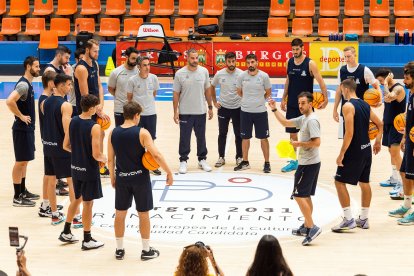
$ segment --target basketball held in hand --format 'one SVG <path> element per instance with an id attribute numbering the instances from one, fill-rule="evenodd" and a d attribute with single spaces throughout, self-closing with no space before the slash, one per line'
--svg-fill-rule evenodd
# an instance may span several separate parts
<path id="1" fill-rule="evenodd" d="M 399 113 L 394 119 L 394 125 L 395 129 L 399 132 L 404 132 L 405 127 L 406 123 L 405 118 L 405 113 Z"/>
<path id="2" fill-rule="evenodd" d="M 369 125 L 368 135 L 370 140 L 372 140 L 376 138 L 379 132 L 378 127 L 372 122 L 370 122 Z"/>
<path id="3" fill-rule="evenodd" d="M 99 117 L 97 119 L 97 123 L 100 125 L 102 130 L 106 130 L 110 127 L 111 123 L 111 121 L 109 120 L 105 120 Z"/>
<path id="4" fill-rule="evenodd" d="M 380 103 L 381 99 L 381 93 L 377 90 L 373 88 L 369 88 L 371 89 L 366 90 L 363 97 L 364 101 L 368 103 L 369 105 L 374 107 L 378 105 Z"/>
<path id="5" fill-rule="evenodd" d="M 142 163 L 144 167 L 150 171 L 153 171 L 159 168 L 160 167 L 158 163 L 157 163 L 153 157 L 150 152 L 146 151 L 142 157 Z"/>
<path id="6" fill-rule="evenodd" d="M 323 103 L 325 99 L 324 100 L 324 95 L 320 92 L 313 92 L 313 100 L 312 104 L 313 108 L 317 108 Z"/>

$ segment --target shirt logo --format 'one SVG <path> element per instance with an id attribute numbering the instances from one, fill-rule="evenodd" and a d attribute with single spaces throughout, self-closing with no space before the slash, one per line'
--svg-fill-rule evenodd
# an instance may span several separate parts
<path id="1" fill-rule="evenodd" d="M 71 169 L 78 171 L 86 172 L 87 171 L 86 168 L 76 167 L 78 166 L 71 165 Z"/>
<path id="2" fill-rule="evenodd" d="M 370 141 L 368 144 L 362 145 L 361 146 L 361 150 L 365 150 L 363 149 L 367 148 L 371 146 Z"/>
<path id="3" fill-rule="evenodd" d="M 137 170 L 139 171 L 126 172 L 128 173 L 121 172 L 119 173 L 119 177 L 125 177 L 138 175 L 142 174 L 142 170 Z"/>
<path id="4" fill-rule="evenodd" d="M 42 141 L 43 145 L 50 146 L 58 146 L 58 144 L 56 142 L 52 142 L 46 141 L 42 139 Z"/>
<path id="5" fill-rule="evenodd" d="M 306 72 L 305 71 L 304 69 L 301 74 L 301 76 L 307 76 Z"/>
<path id="6" fill-rule="evenodd" d="M 355 84 L 360 84 L 360 81 L 358 77 L 355 82 L 357 83 Z"/>

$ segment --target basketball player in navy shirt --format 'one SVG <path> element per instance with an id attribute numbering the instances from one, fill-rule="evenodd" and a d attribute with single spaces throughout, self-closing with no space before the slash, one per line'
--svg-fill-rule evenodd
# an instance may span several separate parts
<path id="1" fill-rule="evenodd" d="M 34 160 L 35 144 L 35 107 L 34 92 L 32 84 L 33 79 L 39 76 L 40 72 L 40 65 L 37 57 L 29 56 L 24 61 L 23 65 L 25 69 L 25 73 L 18 81 L 14 89 L 7 98 L 6 103 L 9 109 L 15 117 L 12 129 L 15 158 L 15 163 L 12 171 L 12 175 L 14 190 L 13 206 L 20 207 L 35 207 L 35 202 L 31 200 L 39 199 L 40 195 L 32 194 L 25 187 L 26 173 L 28 162 Z"/>
<path id="2" fill-rule="evenodd" d="M 72 243 L 80 241 L 71 233 L 70 227 L 77 209 L 83 200 L 83 209 L 82 216 L 84 232 L 84 239 L 82 243 L 82 250 L 88 250 L 102 247 L 105 244 L 92 238 L 91 233 L 93 199 L 100 199 L 103 196 L 99 171 L 99 166 L 98 162 L 106 162 L 108 158 L 101 152 L 100 137 L 101 127 L 93 121 L 92 117 L 96 112 L 99 100 L 95 95 L 90 95 L 83 96 L 80 103 L 82 112 L 79 116 L 75 116 L 71 121 L 69 127 L 69 132 L 66 133 L 63 148 L 68 151 L 71 151 L 71 166 L 73 183 L 76 200 L 70 203 L 65 224 L 64 229 L 59 238 L 63 242 Z"/>
<path id="3" fill-rule="evenodd" d="M 49 63 L 47 63 L 44 72 L 45 73 L 49 71 L 53 71 L 59 74 L 59 73 L 63 73 L 72 77 L 73 73 L 72 67 L 69 65 L 69 61 L 71 54 L 71 50 L 65 46 L 64 45 L 60 45 L 56 50 L 54 59 Z"/>
<path id="4" fill-rule="evenodd" d="M 381 142 L 383 130 L 383 123 L 371 109 L 367 103 L 356 96 L 356 89 L 357 85 L 353 79 L 347 79 L 341 82 L 342 93 L 346 101 L 342 108 L 345 124 L 345 133 L 341 149 L 336 161 L 338 167 L 335 176 L 335 184 L 339 200 L 344 212 L 344 217 L 342 222 L 338 225 L 332 228 L 332 232 L 340 232 L 358 227 L 365 229 L 369 228 L 368 214 L 372 195 L 369 182 L 372 159 L 372 150 L 376 155 L 381 149 Z M 359 217 L 355 221 L 352 215 L 352 211 L 350 205 L 350 199 L 346 184 L 355 185 L 359 184 L 362 193 L 361 200 L 361 211 Z M 376 125 L 379 131 L 375 139 L 375 143 L 372 149 L 368 133 L 370 120 Z"/>
<path id="5" fill-rule="evenodd" d="M 112 186 L 115 188 L 115 209 L 116 207 L 114 227 L 117 246 L 115 256 L 118 259 L 123 259 L 125 254 L 123 243 L 123 239 L 125 227 L 125 218 L 134 198 L 139 218 L 139 228 L 142 240 L 142 245 L 141 260 L 147 260 L 155 258 L 159 256 L 159 251 L 149 246 L 150 228 L 149 210 L 153 209 L 152 185 L 148 169 L 145 168 L 142 163 L 142 158 L 146 150 L 152 155 L 155 160 L 167 174 L 166 181 L 166 185 L 172 185 L 173 181 L 172 173 L 164 158 L 155 146 L 151 135 L 149 131 L 138 125 L 142 108 L 137 102 L 132 101 L 123 106 L 123 115 L 125 120 L 123 124 L 115 128 L 110 134 L 108 140 L 108 161 Z M 116 161 L 116 171 L 115 168 L 115 159 Z"/>
<path id="6" fill-rule="evenodd" d="M 316 79 L 324 96 L 324 102 L 317 108 L 325 108 L 328 103 L 327 89 L 324 81 L 319 71 L 315 62 L 313 61 L 303 53 L 304 49 L 303 41 L 298 38 L 294 38 L 291 43 L 293 57 L 288 60 L 287 65 L 287 75 L 281 105 L 281 109 L 286 112 L 286 119 L 293 119 L 302 116 L 301 112 L 300 112 L 297 99 L 299 94 L 305 91 L 313 93 L 313 87 L 314 79 Z M 298 166 L 298 160 L 290 160 L 288 164 L 282 168 L 282 172 L 288 172 L 296 170 Z M 298 141 L 298 135 L 299 129 L 292 127 L 286 127 L 286 132 L 290 134 L 290 139 L 294 141 Z"/>

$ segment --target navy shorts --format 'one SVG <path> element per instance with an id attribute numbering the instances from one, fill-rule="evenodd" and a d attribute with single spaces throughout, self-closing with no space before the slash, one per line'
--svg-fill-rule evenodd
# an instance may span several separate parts
<path id="1" fill-rule="evenodd" d="M 301 112 L 300 112 L 299 108 L 293 108 L 288 106 L 287 109 L 286 115 L 286 119 L 291 119 L 296 118 L 302 116 Z M 300 130 L 294 127 L 286 127 L 285 130 L 286 133 L 298 133 Z"/>
<path id="2" fill-rule="evenodd" d="M 151 135 L 153 140 L 157 139 L 156 138 L 156 130 L 157 120 L 157 116 L 155 113 L 154 115 L 142 116 L 140 118 L 139 126 L 144 128 L 149 131 L 149 132 Z"/>
<path id="3" fill-rule="evenodd" d="M 319 172 L 320 171 L 321 163 L 319 163 L 308 165 L 299 165 L 295 173 L 294 182 L 294 187 L 292 195 L 294 197 L 309 197 L 315 195 L 315 192 L 317 184 Z"/>
<path id="4" fill-rule="evenodd" d="M 96 199 L 102 198 L 103 196 L 102 190 L 101 181 L 99 176 L 97 176 L 97 179 L 92 181 L 85 181 L 74 179 L 73 178 L 73 183 L 75 195 L 75 199 L 79 199 L 81 196 L 83 201 L 90 201 Z"/>
<path id="5" fill-rule="evenodd" d="M 410 180 L 414 179 L 414 155 L 413 157 L 414 151 L 414 144 L 410 141 L 406 141 L 405 149 L 402 162 L 400 169 L 400 172 L 405 173 L 405 178 Z M 409 140 L 409 137 L 408 139 L 405 140 Z"/>
<path id="6" fill-rule="evenodd" d="M 367 150 L 371 151 L 365 155 L 367 156 L 354 156 L 345 154 L 345 156 L 342 162 L 344 166 L 340 167 L 338 165 L 335 177 L 336 181 L 353 185 L 357 185 L 358 182 L 369 183 L 370 179 L 370 173 L 371 169 L 372 157 L 371 149 L 371 148 Z"/>
<path id="7" fill-rule="evenodd" d="M 258 139 L 265 139 L 269 137 L 269 133 L 268 114 L 267 112 L 257 113 L 253 113 L 241 111 L 240 114 L 240 133 L 242 139 L 248 139 L 252 138 L 253 125 L 255 130 L 255 137 Z"/>
<path id="8" fill-rule="evenodd" d="M 116 113 L 114 113 L 115 125 L 116 127 L 122 125 L 124 122 L 124 118 L 123 113 L 114 112 Z"/>
<path id="9" fill-rule="evenodd" d="M 34 131 L 25 131 L 13 130 L 12 132 L 15 157 L 15 161 L 17 162 L 21 162 L 34 160 L 35 146 L 35 136 Z"/>
<path id="10" fill-rule="evenodd" d="M 387 147 L 391 147 L 393 145 L 399 145 L 402 139 L 403 135 L 396 130 L 393 124 L 384 124 L 383 131 L 384 129 L 382 140 L 382 145 Z"/>
<path id="11" fill-rule="evenodd" d="M 116 182 L 115 191 L 115 209 L 120 211 L 124 211 L 129 209 L 132 205 L 132 199 L 134 198 L 136 206 L 136 210 L 139 212 L 146 212 L 153 209 L 153 200 L 151 182 L 149 178 L 145 182 L 139 181 L 141 183 L 134 182 L 118 183 L 118 181 Z"/>
<path id="12" fill-rule="evenodd" d="M 71 176 L 71 158 L 58 158 L 54 157 L 44 156 L 44 174 L 48 176 L 56 176 L 57 179 L 66 178 L 72 177 Z"/>

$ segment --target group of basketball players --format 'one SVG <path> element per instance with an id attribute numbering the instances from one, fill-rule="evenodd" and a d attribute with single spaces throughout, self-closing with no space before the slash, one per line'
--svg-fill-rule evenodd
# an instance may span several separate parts
<path id="1" fill-rule="evenodd" d="M 65 221 L 64 229 L 59 238 L 63 242 L 73 243 L 79 241 L 71 232 L 71 226 L 84 228 L 83 250 L 100 248 L 104 244 L 91 237 L 93 200 L 103 197 L 99 174 L 109 175 L 116 192 L 115 213 L 116 259 L 123 259 L 125 253 L 123 242 L 125 216 L 134 196 L 139 217 L 143 250 L 141 254 L 142 261 L 158 257 L 160 252 L 149 246 L 150 224 L 148 211 L 153 208 L 149 171 L 142 165 L 141 158 L 147 149 L 166 173 L 166 185 L 172 185 L 172 174 L 162 155 L 155 146 L 157 117 L 155 106 L 155 98 L 159 83 L 157 76 L 150 73 L 150 58 L 139 56 L 139 52 L 132 46 L 125 51 L 126 62 L 115 69 L 109 77 L 108 90 L 114 97 L 114 114 L 116 127 L 108 136 L 108 159 L 103 152 L 104 130 L 96 123 L 98 118 L 109 121 L 103 110 L 104 101 L 98 66 L 99 42 L 89 39 L 85 48 L 76 52 L 77 63 L 73 68 L 68 65 L 70 50 L 63 46 L 58 47 L 55 59 L 48 65 L 42 77 L 44 91 L 39 100 L 39 120 L 44 156 L 43 201 L 38 212 L 41 217 L 51 217 L 53 226 Z M 214 167 L 225 165 L 225 145 L 230 119 L 233 123 L 236 149 L 236 171 L 249 169 L 248 153 L 254 125 L 256 138 L 260 139 L 265 162 L 263 168 L 264 173 L 271 172 L 269 157 L 269 131 L 267 103 L 277 120 L 286 128 L 294 148 L 299 148 L 298 160 L 291 160 L 281 171 L 287 172 L 296 170 L 292 195 L 297 202 L 306 221 L 292 234 L 306 237 L 301 244 L 308 245 L 321 233 L 321 228 L 315 225 L 312 218 L 313 206 L 311 198 L 315 193 L 321 162 L 318 150 L 320 143 L 320 124 L 313 107 L 313 79 L 318 80 L 324 100 L 318 104 L 317 109 L 324 109 L 328 103 L 327 88 L 314 61 L 305 56 L 302 39 L 295 39 L 291 42 L 293 57 L 287 61 L 287 78 L 280 108 L 286 112 L 286 117 L 278 111 L 276 103 L 271 99 L 271 84 L 268 74 L 258 69 L 257 57 L 253 54 L 246 55 L 247 71 L 236 68 L 236 55 L 229 51 L 225 57 L 226 67 L 216 73 L 211 83 L 207 69 L 198 65 L 198 53 L 193 48 L 187 51 L 187 65 L 177 71 L 173 86 L 173 98 L 174 122 L 180 125 L 179 152 L 180 158 L 179 173 L 186 173 L 192 131 L 194 130 L 197 140 L 198 167 L 206 172 L 213 170 L 207 163 L 206 118 L 213 119 L 213 104 L 217 109 L 219 128 L 218 143 L 219 157 Z M 345 219 L 331 231 L 340 232 L 357 227 L 369 229 L 368 214 L 371 198 L 369 180 L 372 157 L 371 143 L 368 137 L 369 121 L 373 122 L 379 129 L 373 148 L 373 153 L 379 153 L 382 144 L 389 147 L 394 175 L 384 184 L 391 185 L 400 180 L 397 170 L 401 171 L 404 194 L 404 205 L 388 214 L 400 218 L 399 224 L 414 224 L 414 212 L 406 216 L 411 207 L 414 173 L 413 154 L 414 145 L 408 135 L 413 124 L 414 62 L 408 63 L 404 69 L 404 83 L 411 91 L 407 112 L 405 134 L 399 134 L 391 124 L 395 115 L 405 111 L 405 92 L 401 85 L 397 84 L 389 70 L 380 70 L 375 77 L 369 68 L 356 62 L 355 48 L 349 47 L 343 49 L 346 63 L 338 73 L 339 86 L 336 93 L 333 118 L 340 123 L 342 145 L 337 161 L 335 184 Z M 34 135 L 35 117 L 33 79 L 40 75 L 40 63 L 35 57 L 29 57 L 24 60 L 25 74 L 19 80 L 7 100 L 8 107 L 15 116 L 13 127 L 13 139 L 16 162 L 12 174 L 15 193 L 13 206 L 34 206 L 39 196 L 29 192 L 25 185 L 27 163 L 34 159 Z M 382 122 L 362 99 L 370 84 L 379 91 L 379 83 L 384 85 L 385 116 Z M 56 179 L 67 179 L 71 203 L 66 217 L 59 211 L 63 207 L 56 204 Z M 353 219 L 348 191 L 345 184 L 360 185 L 362 194 L 361 211 L 357 220 Z M 217 100 L 215 90 L 220 85 L 220 95 Z M 342 100 L 340 117 L 336 110 Z M 405 151 L 401 162 L 399 148 Z M 82 217 L 78 208 L 83 203 Z M 160 170 L 154 170 L 154 174 L 161 174 Z"/>

